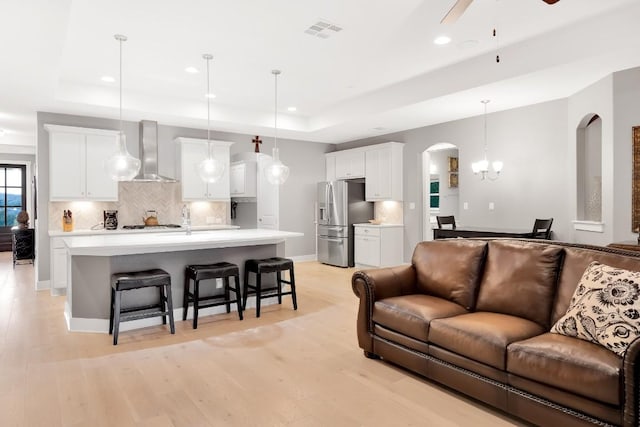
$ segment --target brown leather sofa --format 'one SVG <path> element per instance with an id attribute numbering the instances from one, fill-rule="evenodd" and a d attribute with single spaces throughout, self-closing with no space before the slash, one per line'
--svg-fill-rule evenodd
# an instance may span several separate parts
<path id="1" fill-rule="evenodd" d="M 353 292 L 360 298 L 357 322 L 358 341 L 366 356 L 394 363 L 534 424 L 547 426 L 606 425 L 637 426 L 639 418 L 640 340 L 633 341 L 623 358 L 599 345 L 583 340 L 549 332 L 552 325 L 565 314 L 575 289 L 585 270 L 592 261 L 640 272 L 640 254 L 606 248 L 545 241 L 452 239 L 417 244 L 410 265 L 355 272 L 352 279 Z"/>

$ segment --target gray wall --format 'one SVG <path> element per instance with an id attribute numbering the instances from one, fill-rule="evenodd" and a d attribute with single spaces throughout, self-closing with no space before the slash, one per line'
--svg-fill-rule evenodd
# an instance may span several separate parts
<path id="1" fill-rule="evenodd" d="M 315 197 L 315 183 L 325 180 L 324 153 L 333 150 L 333 145 L 293 140 L 279 139 L 280 157 L 283 162 L 290 167 L 290 177 L 280 190 L 280 226 L 282 230 L 302 232 L 305 237 L 292 239 L 286 243 L 286 256 L 302 256 L 315 254 L 315 225 L 313 221 Z M 50 259 L 48 230 L 49 164 L 49 135 L 42 125 L 51 124 L 104 129 L 119 129 L 119 120 L 42 112 L 38 112 L 38 132 L 37 136 L 39 228 L 37 234 L 38 243 L 40 248 L 37 273 L 39 281 L 48 280 Z M 161 175 L 175 177 L 176 173 L 174 137 L 207 138 L 207 130 L 164 125 L 159 124 L 158 129 L 159 163 L 158 168 Z M 211 131 L 211 139 L 237 142 L 231 146 L 231 154 L 253 151 L 251 140 L 255 136 L 227 132 Z M 125 121 L 123 126 L 127 137 L 127 145 L 130 152 L 137 156 L 139 144 L 139 135 L 138 122 Z M 262 137 L 261 151 L 270 155 L 273 145 L 273 137 Z"/>
<path id="2" fill-rule="evenodd" d="M 564 99 L 488 114 L 488 160 L 503 160 L 504 168 L 500 178 L 495 181 L 481 181 L 471 170 L 471 163 L 483 158 L 483 117 L 479 116 L 338 145 L 339 150 L 389 141 L 405 142 L 404 155 L 404 194 L 405 260 L 409 260 L 417 243 L 421 240 L 423 233 L 423 221 L 422 152 L 434 144 L 448 141 L 459 148 L 459 222 L 467 225 L 514 229 L 531 229 L 535 218 L 554 217 L 553 231 L 556 239 L 565 240 L 570 239 L 572 226 L 567 200 L 570 186 L 568 181 L 567 164 L 567 100 Z M 489 202 L 494 202 L 495 210 L 488 210 Z M 462 210 L 462 204 L 468 202 L 469 210 Z M 415 209 L 409 209 L 410 203 L 415 203 Z"/>
<path id="3" fill-rule="evenodd" d="M 613 196 L 613 212 L 615 220 L 613 227 L 613 241 L 637 240 L 638 234 L 631 231 L 632 191 L 632 126 L 640 126 L 640 68 L 631 69 L 614 73 L 613 80 L 614 117 L 613 178 L 615 185 L 615 190 Z"/>

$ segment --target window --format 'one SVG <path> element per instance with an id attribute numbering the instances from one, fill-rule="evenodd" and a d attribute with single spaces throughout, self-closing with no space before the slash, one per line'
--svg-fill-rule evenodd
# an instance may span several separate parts
<path id="1" fill-rule="evenodd" d="M 16 165 L 0 164 L 0 227 L 9 228 L 17 224 L 16 219 L 19 212 L 26 209 L 26 166 L 22 165 Z"/>
<path id="2" fill-rule="evenodd" d="M 430 182 L 430 208 L 433 209 L 439 209 L 440 202 L 439 191 L 439 186 L 440 184 L 438 179 L 436 178 L 437 179 L 432 179 Z"/>

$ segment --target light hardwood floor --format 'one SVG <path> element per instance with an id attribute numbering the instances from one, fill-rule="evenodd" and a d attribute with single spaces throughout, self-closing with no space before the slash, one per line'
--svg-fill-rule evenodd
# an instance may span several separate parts
<path id="1" fill-rule="evenodd" d="M 350 278 L 354 270 L 335 268 L 312 262 L 296 263 L 299 309 L 293 312 L 290 298 L 285 298 L 282 305 L 264 307 L 261 319 L 255 319 L 255 310 L 248 310 L 244 321 L 239 321 L 236 313 L 201 318 L 198 329 L 194 331 L 190 322 L 177 321 L 175 336 L 160 326 L 120 334 L 118 346 L 113 346 L 108 334 L 68 333 L 62 316 L 64 297 L 51 297 L 48 291 L 34 292 L 32 265 L 22 265 L 12 269 L 9 253 L 0 253 L 0 426 L 273 426 L 501 426 L 518 425 L 516 421 L 383 362 L 366 359 L 357 345 L 355 330 L 357 299 L 351 291 Z"/>

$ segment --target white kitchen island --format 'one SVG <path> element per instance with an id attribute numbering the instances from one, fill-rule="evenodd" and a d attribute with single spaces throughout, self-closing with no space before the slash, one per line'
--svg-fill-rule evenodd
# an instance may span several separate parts
<path id="1" fill-rule="evenodd" d="M 284 243 L 288 238 L 303 237 L 302 233 L 262 229 L 192 231 L 190 235 L 184 231 L 155 233 L 109 234 L 64 237 L 64 241 L 68 255 L 68 273 L 65 308 L 65 316 L 69 331 L 108 332 L 110 296 L 110 276 L 115 273 L 160 268 L 170 273 L 172 280 L 172 295 L 175 319 L 182 319 L 184 268 L 190 264 L 204 264 L 225 261 L 237 264 L 243 278 L 244 260 L 252 258 L 264 258 L 284 255 Z M 122 331 L 161 323 L 160 317 L 122 323 Z M 157 297 L 154 290 L 147 289 L 131 295 L 128 303 L 139 304 Z M 225 307 L 214 307 L 200 311 L 201 315 L 221 313 Z M 211 284 L 212 294 L 222 291 L 217 284 Z M 255 298 L 249 298 L 248 306 L 255 305 Z M 189 309 L 189 318 L 193 314 Z"/>

